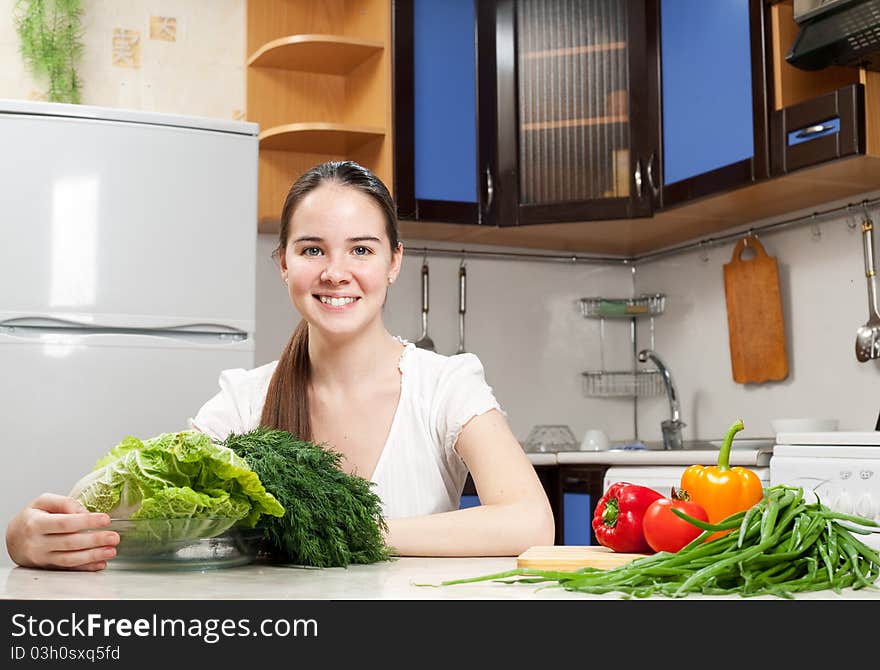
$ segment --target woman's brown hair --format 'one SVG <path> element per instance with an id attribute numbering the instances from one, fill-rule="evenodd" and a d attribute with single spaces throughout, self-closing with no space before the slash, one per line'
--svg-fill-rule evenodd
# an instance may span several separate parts
<path id="1" fill-rule="evenodd" d="M 310 363 L 308 349 L 308 324 L 302 319 L 295 329 L 280 357 L 269 385 L 261 417 L 261 426 L 285 430 L 304 440 L 312 440 L 309 406 Z M 296 208 L 305 196 L 324 183 L 331 183 L 354 188 L 371 198 L 380 208 L 384 216 L 392 253 L 399 247 L 399 235 L 394 203 L 388 190 L 381 180 L 368 169 L 352 161 L 330 161 L 315 166 L 300 176 L 292 185 L 286 197 L 281 216 L 279 243 L 273 255 L 284 254 L 287 245 L 291 218 Z"/>

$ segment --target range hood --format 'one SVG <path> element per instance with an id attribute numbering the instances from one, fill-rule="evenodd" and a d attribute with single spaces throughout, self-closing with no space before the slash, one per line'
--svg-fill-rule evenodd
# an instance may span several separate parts
<path id="1" fill-rule="evenodd" d="M 794 17 L 800 28 L 799 33 L 786 58 L 789 64 L 803 70 L 819 70 L 832 65 L 848 66 L 880 71 L 880 0 L 794 0 Z"/>

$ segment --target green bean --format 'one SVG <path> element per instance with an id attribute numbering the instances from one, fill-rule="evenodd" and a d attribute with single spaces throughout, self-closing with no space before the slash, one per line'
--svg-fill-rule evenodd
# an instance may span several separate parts
<path id="1" fill-rule="evenodd" d="M 880 554 L 862 542 L 848 528 L 848 523 L 862 523 L 861 518 L 833 512 L 820 503 L 805 503 L 802 488 L 776 485 L 768 488 L 759 503 L 718 523 L 699 526 L 704 532 L 677 553 L 661 552 L 606 571 L 587 568 L 572 572 L 535 570 L 523 568 L 481 577 L 447 581 L 443 585 L 492 580 L 507 584 L 520 583 L 545 584 L 539 588 L 562 587 L 569 591 L 591 593 L 619 593 L 622 598 L 683 597 L 696 592 L 708 595 L 736 594 L 745 597 L 767 595 L 790 599 L 798 592 L 828 589 L 838 592 L 845 588 L 876 588 L 874 584 L 880 577 Z M 720 537 L 708 539 L 719 530 L 729 531 Z"/>

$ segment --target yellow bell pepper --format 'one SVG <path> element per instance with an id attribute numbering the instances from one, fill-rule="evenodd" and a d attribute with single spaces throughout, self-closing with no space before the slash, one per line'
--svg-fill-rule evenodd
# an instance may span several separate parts
<path id="1" fill-rule="evenodd" d="M 687 491 L 691 501 L 695 502 L 706 510 L 710 523 L 718 523 L 733 514 L 746 510 L 761 500 L 763 496 L 763 486 L 758 476 L 746 467 L 729 467 L 730 451 L 734 435 L 745 427 L 742 420 L 737 420 L 728 431 L 720 449 L 716 466 L 691 465 L 683 472 L 681 480 L 681 488 Z M 724 532 L 712 534 L 711 539 L 722 536 Z"/>

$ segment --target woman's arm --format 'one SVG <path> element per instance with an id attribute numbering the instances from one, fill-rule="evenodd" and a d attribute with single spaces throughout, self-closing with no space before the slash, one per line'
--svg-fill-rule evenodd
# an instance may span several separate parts
<path id="1" fill-rule="evenodd" d="M 531 546 L 554 544 L 554 522 L 549 502 L 531 463 L 511 431 L 503 414 L 494 409 L 469 420 L 460 433 L 455 447 L 469 469 L 481 502 L 481 506 L 424 516 L 389 520 L 386 541 L 399 555 L 416 556 L 515 556 Z"/>
<path id="2" fill-rule="evenodd" d="M 110 516 L 102 513 L 90 513 L 78 502 L 70 497 L 46 493 L 37 498 L 12 518 L 6 529 L 6 545 L 10 558 L 20 566 L 90 571 L 101 570 L 106 567 L 106 561 L 116 555 L 115 547 L 119 541 L 118 533 L 111 531 L 89 532 L 110 524 Z"/>

